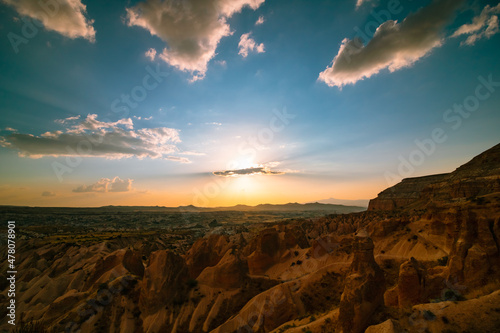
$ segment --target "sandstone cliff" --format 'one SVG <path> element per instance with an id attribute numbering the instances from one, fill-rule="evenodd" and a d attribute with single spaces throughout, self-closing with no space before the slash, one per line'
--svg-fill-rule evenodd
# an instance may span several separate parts
<path id="1" fill-rule="evenodd" d="M 404 179 L 399 183 L 383 191 L 374 199 L 370 201 L 368 210 L 420 209 L 426 207 L 431 202 L 449 202 L 455 200 L 468 198 L 486 195 L 491 193 L 500 192 L 500 143 L 477 156 L 451 173 Z"/>

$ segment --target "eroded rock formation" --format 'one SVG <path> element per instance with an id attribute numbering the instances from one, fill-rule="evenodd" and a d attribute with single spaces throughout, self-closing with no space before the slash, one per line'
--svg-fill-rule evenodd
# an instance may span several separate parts
<path id="1" fill-rule="evenodd" d="M 356 237 L 353 245 L 354 257 L 345 284 L 344 291 L 341 297 L 338 322 L 338 331 L 344 333 L 362 333 L 367 327 L 370 319 L 373 314 L 383 303 L 383 297 L 385 290 L 385 280 L 383 272 L 375 261 L 373 253 L 374 245 L 372 239 L 363 235 Z"/>

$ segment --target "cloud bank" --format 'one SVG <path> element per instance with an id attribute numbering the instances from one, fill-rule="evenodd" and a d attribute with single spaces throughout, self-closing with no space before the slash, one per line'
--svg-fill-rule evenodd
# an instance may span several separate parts
<path id="1" fill-rule="evenodd" d="M 217 171 L 212 173 L 217 176 L 229 177 L 233 177 L 249 175 L 280 175 L 285 174 L 285 172 L 279 171 L 273 171 L 269 168 L 267 167 L 252 167 L 254 168 L 249 168 L 233 170 L 231 170 Z"/>
<path id="2" fill-rule="evenodd" d="M 48 156 L 65 156 L 100 157 L 114 159 L 133 157 L 142 158 L 148 157 L 153 159 L 160 158 L 185 163 L 190 163 L 187 158 L 169 155 L 178 152 L 176 144 L 181 142 L 178 130 L 167 127 L 134 129 L 133 121 L 128 117 L 114 122 L 99 121 L 96 114 L 89 114 L 85 119 L 78 121 L 77 116 L 55 121 L 57 123 L 65 125 L 65 129 L 44 133 L 38 136 L 31 134 L 11 133 L 0 137 L 0 146 L 18 150 L 21 157 L 37 158 Z M 73 122 L 72 126 L 67 122 Z"/>
<path id="3" fill-rule="evenodd" d="M 92 192 L 100 192 L 104 193 L 109 192 L 128 192 L 132 190 L 132 185 L 133 179 L 127 179 L 123 180 L 118 177 L 111 179 L 106 178 L 102 178 L 97 182 L 93 184 L 89 185 L 82 185 L 74 189 L 73 188 L 73 192 L 79 193 Z"/>
<path id="4" fill-rule="evenodd" d="M 208 62 L 215 56 L 218 44 L 222 38 L 233 34 L 227 21 L 230 17 L 247 6 L 254 10 L 258 8 L 265 0 L 185 0 L 181 1 L 173 0 L 147 0 L 127 9 L 127 25 L 136 26 L 149 30 L 150 34 L 160 37 L 168 46 L 157 56 L 170 65 L 180 70 L 192 73 L 192 80 L 202 79 L 205 75 Z"/>
<path id="5" fill-rule="evenodd" d="M 325 82 L 329 86 L 343 87 L 348 84 L 353 84 L 359 81 L 372 76 L 387 68 L 391 72 L 410 66 L 429 53 L 433 49 L 442 45 L 443 41 L 443 30 L 453 17 L 455 12 L 462 4 L 463 0 L 435 0 L 431 4 L 408 16 L 400 23 L 390 20 L 383 23 L 378 27 L 372 39 L 365 45 L 358 39 L 351 40 L 347 38 L 343 40 L 337 55 L 333 59 L 332 64 L 319 74 L 318 80 Z"/>
<path id="6" fill-rule="evenodd" d="M 93 25 L 94 21 L 86 17 L 86 6 L 79 0 L 65 0 L 49 1 L 27 0 L 1 0 L 6 4 L 12 6 L 20 15 L 27 16 L 33 19 L 40 21 L 47 30 L 54 31 L 62 35 L 72 39 L 79 38 L 83 38 L 93 42 L 95 41 L 95 31 Z"/>
<path id="7" fill-rule="evenodd" d="M 457 37 L 463 35 L 469 35 L 466 40 L 461 43 L 461 45 L 474 45 L 478 40 L 483 39 L 488 39 L 499 32 L 499 19 L 498 14 L 500 14 L 500 3 L 494 7 L 491 7 L 487 4 L 482 11 L 478 16 L 474 17 L 472 23 L 462 25 L 451 37 Z"/>

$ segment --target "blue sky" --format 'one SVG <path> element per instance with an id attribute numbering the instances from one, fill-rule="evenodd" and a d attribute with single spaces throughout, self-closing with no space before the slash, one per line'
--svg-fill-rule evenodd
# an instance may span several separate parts
<path id="1" fill-rule="evenodd" d="M 1 65 L 0 88 L 0 198 L 3 204 L 58 206 L 96 206 L 108 204 L 181 205 L 217 205 L 298 202 L 314 201 L 331 197 L 347 199 L 370 198 L 402 178 L 450 171 L 498 142 L 500 87 L 493 84 L 500 81 L 498 18 L 500 11 L 499 1 L 360 1 L 329 1 L 209 0 L 110 2 L 88 1 L 62 2 L 51 13 L 32 0 L 0 2 Z M 473 110 L 462 116 L 452 110 L 467 101 Z M 436 143 L 431 134 L 437 129 L 443 139 Z M 419 146 L 415 141 L 424 142 L 433 139 L 431 146 Z M 477 99 L 477 88 L 488 97 Z M 94 135 L 99 143 L 87 140 Z M 494 83 L 484 87 L 484 80 Z"/>

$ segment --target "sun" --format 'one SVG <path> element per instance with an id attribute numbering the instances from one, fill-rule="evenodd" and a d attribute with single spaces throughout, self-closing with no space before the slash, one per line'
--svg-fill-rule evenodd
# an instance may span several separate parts
<path id="1" fill-rule="evenodd" d="M 259 165 L 254 162 L 253 158 L 245 157 L 239 157 L 237 158 L 232 160 L 227 164 L 232 166 L 231 167 L 230 169 L 235 170 L 246 169 L 258 167 Z"/>

